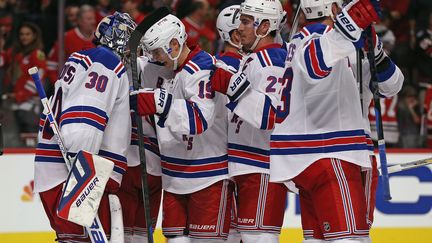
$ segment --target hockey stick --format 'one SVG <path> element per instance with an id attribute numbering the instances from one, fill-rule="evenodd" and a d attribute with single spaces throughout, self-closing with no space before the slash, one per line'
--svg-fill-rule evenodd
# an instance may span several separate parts
<path id="1" fill-rule="evenodd" d="M 297 6 L 296 11 L 291 28 L 289 35 L 289 37 L 288 42 L 292 40 L 293 37 L 297 31 L 299 18 L 301 8 L 300 5 L 301 3 L 300 0 Z"/>
<path id="2" fill-rule="evenodd" d="M 416 168 L 423 166 L 430 165 L 432 164 L 432 158 L 425 158 L 427 159 L 418 160 L 401 164 L 393 165 L 392 165 L 388 167 L 388 173 L 390 174 L 398 172 Z"/>
<path id="3" fill-rule="evenodd" d="M 28 71 L 34 81 L 42 103 L 45 111 L 47 112 L 47 117 L 50 123 L 50 126 L 55 136 L 57 143 L 58 144 L 63 158 L 67 167 L 68 171 L 70 171 L 72 167 L 70 160 L 67 154 L 67 150 L 65 149 L 64 142 L 61 136 L 59 128 L 57 122 L 54 117 L 54 114 L 50 106 L 40 79 L 38 73 L 37 67 L 31 67 Z M 108 243 L 108 240 L 104 231 L 102 225 L 98 216 L 96 215 L 92 225 L 89 227 L 85 227 L 88 233 L 92 243 Z"/>
<path id="4" fill-rule="evenodd" d="M 372 26 L 368 26 L 366 30 L 368 49 L 367 55 L 369 63 L 371 75 L 371 82 L 373 89 L 373 95 L 375 115 L 376 125 L 378 140 L 378 146 L 379 154 L 381 165 L 381 170 L 383 186 L 384 199 L 387 200 L 391 200 L 391 199 L 388 170 L 387 166 L 386 149 L 383 128 L 381 110 L 380 100 L 378 86 L 378 81 L 374 50 L 375 46 L 373 42 L 374 35 L 372 37 Z"/>

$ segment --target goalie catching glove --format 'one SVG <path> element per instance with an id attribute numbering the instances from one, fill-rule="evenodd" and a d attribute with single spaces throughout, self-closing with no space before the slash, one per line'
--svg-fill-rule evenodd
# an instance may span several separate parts
<path id="1" fill-rule="evenodd" d="M 356 42 L 360 40 L 363 30 L 374 22 L 379 22 L 379 2 L 376 0 L 354 0 L 344 7 L 340 13 L 336 15 L 335 24 L 335 28 L 346 38 L 352 42 Z"/>
<path id="2" fill-rule="evenodd" d="M 161 88 L 159 89 L 141 89 L 134 91 L 130 93 L 130 108 L 138 113 L 141 117 L 142 116 L 157 114 L 163 117 L 166 117 L 169 111 L 172 101 L 172 95 L 167 92 L 166 89 Z"/>
<path id="3" fill-rule="evenodd" d="M 249 88 L 250 84 L 245 73 L 243 72 L 239 72 L 233 67 L 228 65 L 221 60 L 217 60 L 215 65 L 217 69 L 216 69 L 211 77 L 211 84 L 213 90 L 227 95 L 232 102 L 236 102 L 245 92 Z"/>

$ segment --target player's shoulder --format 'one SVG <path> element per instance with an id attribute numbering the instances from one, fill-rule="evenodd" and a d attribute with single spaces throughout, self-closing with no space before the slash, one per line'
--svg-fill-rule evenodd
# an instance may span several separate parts
<path id="1" fill-rule="evenodd" d="M 126 70 L 123 64 L 118 56 L 110 49 L 103 46 L 99 46 L 94 48 L 73 53 L 71 56 L 73 58 L 87 70 L 90 66 L 96 63 L 100 64 L 107 69 L 112 71 L 120 78 L 121 76 Z"/>
<path id="2" fill-rule="evenodd" d="M 262 67 L 271 67 L 269 66 L 285 67 L 285 61 L 287 53 L 286 49 L 282 48 L 280 44 L 275 43 L 258 50 L 254 53 L 257 57 L 258 61 Z"/>
<path id="3" fill-rule="evenodd" d="M 314 36 L 317 37 L 322 35 L 332 30 L 332 27 L 329 26 L 321 23 L 314 23 L 305 26 L 301 29 L 300 30 L 297 34 L 293 36 L 293 40 L 295 40 L 300 39 L 300 40 L 313 38 Z"/>
<path id="4" fill-rule="evenodd" d="M 192 75 L 202 70 L 212 70 L 214 69 L 215 59 L 213 56 L 206 52 L 202 50 L 198 50 L 187 62 L 184 67 L 184 68 L 188 73 Z"/>
<path id="5" fill-rule="evenodd" d="M 227 52 L 225 53 L 221 53 L 215 56 L 216 59 L 222 61 L 228 65 L 229 65 L 237 69 L 239 68 L 240 62 L 242 58 L 242 57 L 240 54 L 231 52 Z"/>

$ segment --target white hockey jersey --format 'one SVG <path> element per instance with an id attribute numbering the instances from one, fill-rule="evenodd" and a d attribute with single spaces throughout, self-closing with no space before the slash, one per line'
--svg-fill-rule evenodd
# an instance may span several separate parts
<path id="1" fill-rule="evenodd" d="M 73 53 L 68 59 L 55 85 L 55 92 L 50 100 L 51 106 L 61 131 L 67 151 L 73 154 L 83 150 L 102 156 L 113 161 L 115 165 L 111 178 L 120 183 L 127 166 L 126 154 L 130 139 L 129 90 L 129 84 L 125 68 L 119 58 L 109 49 L 104 46 Z M 35 192 L 45 191 L 63 182 L 67 177 L 68 171 L 46 116 L 42 114 L 35 160 Z"/>
<path id="2" fill-rule="evenodd" d="M 164 83 L 163 87 L 174 97 L 168 115 L 164 118 L 156 117 L 156 129 L 161 157 L 162 173 L 162 186 L 164 190 L 178 194 L 185 194 L 197 191 L 228 177 L 227 146 L 227 115 L 225 105 L 225 96 L 212 92 L 209 78 L 215 61 L 211 55 L 195 47 L 189 54 L 183 65 L 179 67 L 173 80 Z"/>
<path id="3" fill-rule="evenodd" d="M 270 136 L 275 124 L 277 111 L 283 109 L 283 107 L 279 107 L 282 90 L 287 83 L 285 68 L 286 50 L 281 48 L 281 44 L 273 44 L 262 47 L 249 55 L 243 57 L 241 64 L 237 63 L 228 56 L 222 56 L 221 59 L 228 64 L 238 69 L 240 64 L 240 69 L 245 73 L 251 85 L 250 89 L 246 91 L 236 104 L 227 104 L 230 110 L 228 120 L 228 150 L 229 170 L 230 176 L 234 176 L 252 173 L 265 173 L 269 174 L 270 152 Z"/>
<path id="4" fill-rule="evenodd" d="M 359 94 L 354 76 L 349 65 L 348 56 L 355 52 L 354 45 L 328 26 L 318 23 L 305 26 L 293 39 L 288 45 L 287 69 L 291 69 L 293 74 L 288 82 L 290 83 L 285 94 L 288 114 L 282 124 L 277 124 L 271 137 L 271 153 L 270 180 L 276 182 L 287 181 L 296 176 L 313 163 L 322 158 L 338 158 L 365 167 L 370 167 L 365 134 L 365 126 L 361 111 Z"/>
<path id="5" fill-rule="evenodd" d="M 144 140 L 145 155 L 147 172 L 148 173 L 155 176 L 161 176 L 160 154 L 155 131 L 154 117 L 146 116 L 148 117 L 142 117 L 142 121 Z M 148 58 L 143 56 L 137 58 L 138 70 L 141 82 L 141 86 L 145 88 L 160 88 L 165 80 L 173 78 L 174 72 L 167 69 L 161 64 L 150 62 Z M 131 114 L 132 118 L 132 132 L 131 143 L 127 152 L 128 165 L 132 167 L 140 164 L 138 141 L 138 134 L 136 121 L 133 114 Z M 132 81 L 131 72 L 128 72 L 129 80 Z"/>

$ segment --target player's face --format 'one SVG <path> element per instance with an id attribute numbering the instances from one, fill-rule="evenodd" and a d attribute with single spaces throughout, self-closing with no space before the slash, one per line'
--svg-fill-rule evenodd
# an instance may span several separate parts
<path id="1" fill-rule="evenodd" d="M 251 16 L 242 14 L 240 17 L 240 24 L 238 29 L 240 36 L 240 41 L 244 48 L 249 49 L 253 44 L 256 38 L 255 33 L 254 22 L 254 18 Z"/>
<path id="2" fill-rule="evenodd" d="M 172 70 L 174 65 L 174 64 L 173 60 L 171 60 L 166 52 L 161 48 L 157 48 L 157 49 L 150 51 L 151 58 L 155 61 L 162 63 L 166 68 Z"/>
<path id="3" fill-rule="evenodd" d="M 23 46 L 27 46 L 31 44 L 34 40 L 35 39 L 35 35 L 32 30 L 28 27 L 25 26 L 21 28 L 19 32 L 19 37 L 20 41 Z"/>

